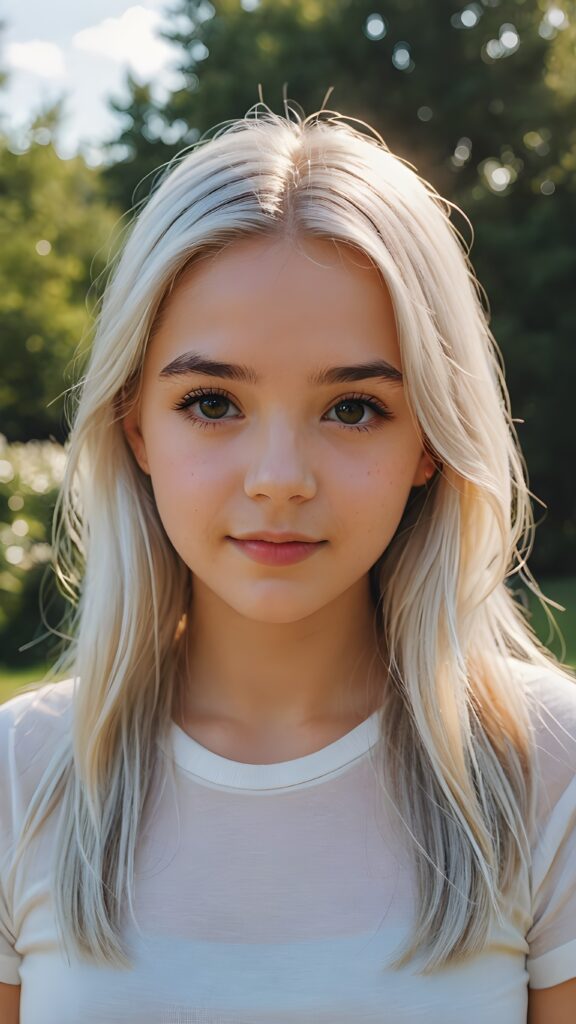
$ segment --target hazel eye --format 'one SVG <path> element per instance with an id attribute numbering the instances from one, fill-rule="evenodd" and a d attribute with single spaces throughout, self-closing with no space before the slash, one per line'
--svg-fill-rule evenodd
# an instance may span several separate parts
<path id="1" fill-rule="evenodd" d="M 219 389 L 198 389 L 184 397 L 175 407 L 185 413 L 191 421 L 200 426 L 217 426 L 222 419 L 231 417 L 219 416 L 211 416 L 210 413 L 222 411 L 223 407 L 227 405 L 234 405 L 227 393 Z M 202 414 L 208 416 L 207 420 L 191 411 L 196 406 L 201 407 Z"/>
<path id="2" fill-rule="evenodd" d="M 359 411 L 361 417 L 364 411 L 362 407 L 369 408 L 379 417 L 383 419 L 389 419 L 393 418 L 389 410 L 382 404 L 373 399 L 349 396 L 349 397 L 341 399 L 333 406 L 333 410 L 344 409 L 344 416 L 350 415 L 357 416 Z M 357 419 L 352 423 L 342 422 L 338 425 L 354 427 L 367 430 L 374 426 L 374 418 L 366 422 L 361 422 Z"/>
<path id="3" fill-rule="evenodd" d="M 223 411 L 223 407 L 230 404 L 229 400 L 218 394 L 196 399 L 191 405 L 196 405 L 201 409 L 202 413 L 212 419 L 217 419 L 224 418 L 216 414 Z M 213 413 L 217 415 L 212 416 Z"/>
<path id="4" fill-rule="evenodd" d="M 342 407 L 361 409 L 362 405 L 370 409 L 376 414 L 369 421 L 350 423 L 343 422 L 339 420 L 330 422 L 337 422 L 339 427 L 345 430 L 370 431 L 381 428 L 387 420 L 392 420 L 396 417 L 385 404 L 375 397 L 361 394 L 352 394 L 339 399 L 331 409 L 337 410 Z M 353 417 L 357 415 L 353 410 L 352 412 Z M 349 415 L 348 410 L 344 415 Z"/>

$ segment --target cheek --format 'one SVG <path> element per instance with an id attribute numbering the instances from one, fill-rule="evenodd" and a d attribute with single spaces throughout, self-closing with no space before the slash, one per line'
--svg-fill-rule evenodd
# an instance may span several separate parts
<path id="1" fill-rule="evenodd" d="M 366 502 L 370 499 L 374 506 L 384 507 L 391 510 L 398 506 L 402 508 L 410 490 L 414 472 L 410 459 L 405 454 L 394 452 L 386 452 L 375 458 L 367 460 L 359 459 L 349 462 L 345 476 L 340 475 L 339 480 L 345 484 L 346 491 L 351 495 L 355 494 L 364 498 Z"/>
<path id="2" fill-rule="evenodd" d="M 155 491 L 169 493 L 190 492 L 204 480 L 215 480 L 218 475 L 218 455 L 212 449 L 208 458 L 205 445 L 199 444 L 192 426 L 186 423 L 171 420 L 166 423 L 161 418 L 145 436 L 150 471 Z"/>
<path id="3" fill-rule="evenodd" d="M 390 541 L 400 522 L 410 494 L 414 472 L 413 464 L 407 457 L 389 454 L 369 463 L 350 465 L 346 480 L 342 480 L 334 506 L 342 508 L 343 525 L 353 532 L 358 542 L 371 557 L 376 551 L 376 558 Z"/>
<path id="4" fill-rule="evenodd" d="M 147 449 L 151 480 L 157 507 L 166 532 L 174 542 L 176 536 L 186 535 L 190 538 L 195 533 L 189 529 L 193 520 L 199 525 L 214 519 L 216 509 L 223 504 L 234 470 L 233 466 L 227 465 L 222 453 L 214 445 L 208 457 L 205 450 L 200 454 L 188 437 L 185 444 L 176 437 L 172 444 L 148 445 Z"/>

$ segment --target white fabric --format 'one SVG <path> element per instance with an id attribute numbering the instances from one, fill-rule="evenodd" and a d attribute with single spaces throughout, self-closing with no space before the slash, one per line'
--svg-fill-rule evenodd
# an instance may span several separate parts
<path id="1" fill-rule="evenodd" d="M 545 711 L 538 721 L 539 818 L 530 877 L 520 877 L 504 924 L 495 928 L 482 955 L 430 976 L 419 975 L 414 965 L 397 972 L 385 966 L 415 919 L 416 901 L 413 867 L 401 824 L 375 782 L 379 712 L 338 741 L 308 756 L 278 764 L 248 765 L 230 761 L 202 747 L 175 725 L 158 756 L 176 759 L 176 784 L 158 792 L 146 818 L 138 848 L 135 908 L 140 934 L 127 918 L 125 934 L 135 967 L 125 972 L 64 958 L 57 940 L 48 882 L 56 814 L 48 821 L 9 887 L 7 880 L 13 843 L 47 757 L 71 722 L 72 683 L 68 681 L 15 697 L 0 708 L 0 981 L 22 985 L 20 1024 L 313 1024 L 413 1024 L 526 1024 L 527 986 L 547 987 L 576 976 L 576 688 L 556 675 L 532 673 L 534 685 L 545 701 Z"/>

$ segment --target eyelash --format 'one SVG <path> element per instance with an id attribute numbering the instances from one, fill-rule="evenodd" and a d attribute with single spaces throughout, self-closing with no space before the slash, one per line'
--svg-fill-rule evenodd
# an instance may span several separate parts
<path id="1" fill-rule="evenodd" d="M 204 420 L 190 412 L 193 405 L 202 398 L 216 396 L 223 397 L 235 405 L 228 392 L 219 388 L 201 388 L 187 394 L 174 408 L 181 411 L 196 425 L 203 427 L 216 427 L 229 418 L 224 418 L 213 420 Z M 367 431 L 378 428 L 383 425 L 382 421 L 395 419 L 395 417 L 388 407 L 372 396 L 354 393 L 340 398 L 331 408 L 347 401 L 360 402 L 373 410 L 381 422 L 375 421 L 369 424 L 352 424 L 338 423 L 337 425 L 347 430 L 358 430 Z"/>

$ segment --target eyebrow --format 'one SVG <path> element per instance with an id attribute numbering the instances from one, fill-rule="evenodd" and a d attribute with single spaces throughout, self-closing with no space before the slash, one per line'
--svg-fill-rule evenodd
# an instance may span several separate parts
<path id="1" fill-rule="evenodd" d="M 195 373 L 250 384 L 257 384 L 260 379 L 253 368 L 243 365 L 217 361 L 193 352 L 187 352 L 174 359 L 160 371 L 159 378 L 163 380 Z M 328 385 L 373 379 L 396 385 L 402 385 L 403 377 L 401 371 L 386 361 L 378 359 L 365 363 L 331 367 L 315 372 L 308 377 L 308 383 L 315 386 Z"/>

